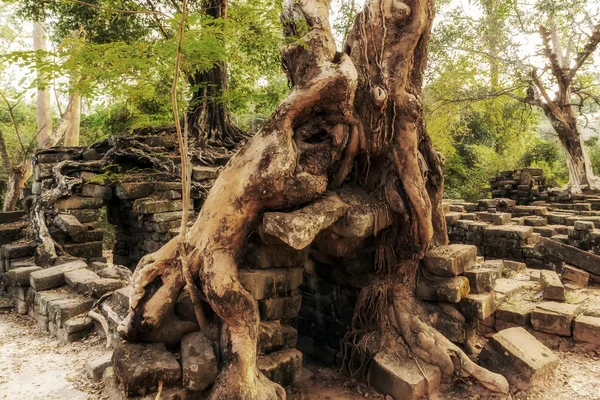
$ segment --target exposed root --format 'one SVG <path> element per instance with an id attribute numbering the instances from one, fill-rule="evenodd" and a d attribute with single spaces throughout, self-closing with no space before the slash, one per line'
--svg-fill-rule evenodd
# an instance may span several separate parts
<path id="1" fill-rule="evenodd" d="M 106 340 L 106 348 L 108 349 L 112 348 L 112 337 L 108 323 L 105 317 L 98 313 L 93 310 L 88 311 L 88 316 L 99 323 L 104 331 L 105 332 Z"/>

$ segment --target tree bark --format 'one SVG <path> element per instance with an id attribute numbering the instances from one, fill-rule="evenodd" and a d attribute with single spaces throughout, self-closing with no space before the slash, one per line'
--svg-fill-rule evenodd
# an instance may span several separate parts
<path id="1" fill-rule="evenodd" d="M 81 96 L 77 93 L 73 93 L 71 96 L 71 100 L 72 106 L 67 108 L 68 115 L 67 118 L 68 123 L 64 135 L 64 146 L 79 146 L 80 142 L 80 132 L 81 110 Z"/>
<path id="2" fill-rule="evenodd" d="M 223 95 L 228 86 L 227 68 L 225 62 L 218 62 L 208 71 L 197 72 L 188 77 L 190 85 L 195 88 L 191 101 L 188 118 L 192 131 L 197 134 L 198 144 L 221 147 L 233 148 L 243 140 L 249 138 L 246 133 L 234 125 L 226 105 L 223 101 Z M 223 19 L 227 18 L 227 10 L 228 4 L 227 0 L 205 0 L 204 12 L 210 17 Z"/>
<path id="3" fill-rule="evenodd" d="M 361 291 L 350 334 L 360 342 L 377 336 L 380 351 L 404 346 L 426 362 L 439 366 L 444 374 L 460 373 L 474 376 L 490 389 L 507 393 L 508 385 L 505 379 L 476 365 L 457 347 L 427 324 L 426 313 L 413 295 L 419 263 L 429 246 L 448 243 L 441 205 L 443 181 L 439 159 L 426 132 L 420 96 L 433 12 L 433 0 L 413 0 L 406 3 L 393 0 L 369 0 L 355 22 L 342 53 L 337 53 L 329 22 L 329 0 L 286 0 L 281 18 L 288 41 L 280 50 L 293 90 L 257 134 L 240 149 L 217 178 L 186 240 L 189 267 L 200 282 L 206 299 L 222 323 L 221 347 L 224 363 L 211 394 L 211 399 L 272 399 L 285 396 L 280 387 L 267 380 L 256 368 L 256 349 L 259 319 L 257 302 L 241 285 L 238 279 L 238 261 L 242 255 L 246 239 L 255 227 L 261 212 L 267 209 L 284 209 L 305 204 L 352 180 L 383 200 L 393 215 L 393 225 L 377 234 L 376 266 L 377 277 Z M 177 342 L 186 329 L 173 313 L 173 303 L 186 284 L 179 265 L 178 242 L 174 239 L 157 252 L 143 257 L 134 274 L 130 311 L 119 330 L 127 339 Z"/>
<path id="4" fill-rule="evenodd" d="M 49 87 L 49 80 L 47 75 L 42 70 L 43 59 L 37 62 L 37 92 L 36 105 L 37 121 L 38 137 L 37 135 L 38 144 L 42 144 L 52 132 L 52 124 L 50 100 L 51 95 Z M 40 22 L 34 22 L 33 27 L 33 40 L 34 50 L 39 51 L 47 51 L 47 37 L 46 32 L 43 26 Z"/>

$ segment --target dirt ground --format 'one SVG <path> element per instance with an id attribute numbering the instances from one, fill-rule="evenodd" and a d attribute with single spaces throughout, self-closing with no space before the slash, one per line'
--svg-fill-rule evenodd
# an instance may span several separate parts
<path id="1" fill-rule="evenodd" d="M 20 400 L 55 399 L 81 400 L 100 399 L 101 383 L 94 383 L 87 378 L 84 367 L 87 360 L 101 355 L 104 351 L 104 340 L 94 334 L 81 342 L 61 345 L 51 334 L 41 332 L 30 318 L 9 313 L 0 315 L 0 399 Z M 512 398 L 538 400 L 583 400 L 600 399 L 600 358 L 596 355 L 557 350 L 561 362 L 554 381 L 549 385 L 531 393 L 516 393 Z M 381 399 L 386 397 L 363 384 L 349 379 L 330 368 L 326 368 L 307 359 L 304 377 L 287 391 L 291 400 L 355 400 L 368 398 Z M 467 379 L 450 386 L 444 385 L 434 400 L 469 399 L 490 399 L 491 395 Z"/>

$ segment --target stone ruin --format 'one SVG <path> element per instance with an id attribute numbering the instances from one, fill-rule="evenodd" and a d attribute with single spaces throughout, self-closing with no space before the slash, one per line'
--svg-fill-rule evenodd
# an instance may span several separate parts
<path id="1" fill-rule="evenodd" d="M 65 176 L 76 180 L 70 189 L 60 192 L 60 198 L 43 205 L 45 225 L 58 251 L 51 265 L 43 265 L 39 250 L 40 226 L 23 212 L 0 213 L 0 274 L 11 303 L 0 303 L 36 320 L 40 328 L 66 342 L 79 340 L 94 330 L 107 337 L 107 354 L 87 364 L 90 378 L 105 381 L 109 398 L 135 397 L 153 394 L 161 381 L 165 398 L 201 398 L 219 373 L 219 355 L 202 332 L 190 332 L 175 343 L 133 343 L 122 341 L 117 329 L 129 309 L 129 278 L 141 256 L 158 249 L 178 233 L 182 209 L 177 149 L 167 133 L 148 132 L 131 139 L 107 140 L 87 148 L 54 148 L 37 152 L 32 195 L 25 203 L 33 214 L 45 194 L 60 187 Z M 515 389 L 526 390 L 550 380 L 559 361 L 550 349 L 568 344 L 587 352 L 600 350 L 600 291 L 594 287 L 600 280 L 600 198 L 588 196 L 552 196 L 535 169 L 503 174 L 495 188 L 508 196 L 471 203 L 455 200 L 443 202 L 451 245 L 430 250 L 423 261 L 416 294 L 430 309 L 430 322 L 447 337 L 467 350 L 486 368 L 504 375 Z M 265 212 L 255 233 L 249 239 L 239 271 L 239 280 L 258 302 L 261 320 L 258 348 L 260 368 L 268 378 L 287 387 L 301 377 L 303 356 L 313 357 L 328 365 L 339 366 L 346 355 L 341 340 L 349 329 L 360 289 L 374 276 L 374 234 L 390 224 L 390 218 L 382 205 L 358 188 L 330 192 L 308 207 L 289 212 Z M 409 356 L 379 353 L 368 367 L 370 382 L 376 389 L 397 399 L 420 399 L 433 393 L 443 380 L 439 368 L 425 363 L 416 364 Z M 194 213 L 198 211 L 220 168 L 194 165 L 192 194 Z M 195 318 L 189 295 L 185 290 L 175 304 L 175 315 L 193 325 Z M 103 250 L 102 209 L 117 233 L 110 259 Z M 478 334 L 489 339 L 480 351 L 474 344 Z M 130 152 L 132 139 L 143 153 Z M 106 159 L 101 169 L 93 162 Z M 529 192 L 521 184 L 527 177 Z"/>

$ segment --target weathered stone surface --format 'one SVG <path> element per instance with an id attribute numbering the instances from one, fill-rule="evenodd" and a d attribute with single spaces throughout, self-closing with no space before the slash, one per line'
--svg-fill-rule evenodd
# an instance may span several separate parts
<path id="1" fill-rule="evenodd" d="M 460 302 L 462 298 L 469 294 L 469 280 L 463 276 L 457 276 L 450 278 L 445 278 L 437 277 L 427 278 L 421 275 L 416 290 L 416 296 L 421 300 L 450 302 L 451 303 L 456 303 Z"/>
<path id="2" fill-rule="evenodd" d="M 465 270 L 470 268 L 475 262 L 477 255 L 477 250 L 476 246 L 457 244 L 437 247 L 427 252 L 423 259 L 423 263 L 426 269 L 431 273 L 438 276 L 450 277 L 462 274 Z"/>
<path id="3" fill-rule="evenodd" d="M 108 293 L 123 288 L 128 283 L 120 279 L 105 278 L 101 278 L 93 281 L 89 283 L 89 288 L 94 297 L 99 298 Z"/>
<path id="4" fill-rule="evenodd" d="M 133 208 L 134 212 L 141 214 L 151 214 L 171 212 L 179 211 L 183 210 L 183 204 L 181 200 L 162 200 L 142 199 L 138 199 L 134 201 Z M 194 204 L 190 204 L 190 208 L 192 208 Z"/>
<path id="5" fill-rule="evenodd" d="M 192 169 L 192 179 L 195 181 L 202 181 L 207 180 L 214 179 L 219 175 L 219 170 L 217 167 L 203 166 L 194 166 Z"/>
<path id="6" fill-rule="evenodd" d="M 88 259 L 102 256 L 102 241 L 95 241 L 97 242 L 79 243 L 68 243 L 63 246 L 64 250 L 71 256 L 83 258 Z"/>
<path id="7" fill-rule="evenodd" d="M 100 210 L 94 209 L 74 209 L 72 210 L 65 210 L 64 213 L 67 213 L 76 217 L 82 224 L 94 222 L 98 220 L 100 216 Z"/>
<path id="8" fill-rule="evenodd" d="M 381 202 L 375 199 L 365 191 L 357 188 L 352 188 L 344 187 L 338 190 L 338 194 L 344 203 L 349 204 L 350 208 L 346 213 L 343 218 L 338 219 L 329 229 L 336 234 L 345 237 L 350 237 L 365 238 L 377 234 L 376 229 L 380 230 L 385 228 L 391 224 L 392 218 L 390 211 L 385 207 L 381 207 Z"/>
<path id="9" fill-rule="evenodd" d="M 41 267 L 35 266 L 30 266 L 28 267 L 22 267 L 9 270 L 6 274 L 6 276 L 10 281 L 16 285 L 29 286 L 30 278 L 31 273 L 42 269 Z"/>
<path id="10" fill-rule="evenodd" d="M 218 374 L 218 367 L 212 344 L 202 332 L 193 332 L 183 337 L 181 341 L 181 356 L 183 375 L 183 385 L 188 389 L 192 391 L 201 391 L 213 384 Z"/>
<path id="11" fill-rule="evenodd" d="M 426 397 L 433 392 L 439 387 L 441 380 L 441 372 L 439 368 L 423 362 L 419 362 L 419 365 L 412 359 L 407 356 L 403 357 L 397 354 L 388 354 L 385 352 L 380 352 L 374 357 L 370 372 L 371 383 L 380 392 L 391 396 L 395 399 L 410 400 L 417 400 Z"/>
<path id="12" fill-rule="evenodd" d="M 495 213 L 493 214 L 492 215 L 492 223 L 495 225 L 506 225 L 510 224 L 511 220 L 511 214 L 509 213 Z"/>
<path id="13" fill-rule="evenodd" d="M 175 385 L 181 378 L 181 369 L 179 364 L 175 358 L 166 348 L 164 344 L 157 343 L 147 344 L 142 344 L 123 342 L 116 347 L 112 358 L 115 375 L 121 384 L 125 393 L 132 395 L 143 395 L 149 392 L 157 389 L 159 381 L 162 381 L 165 387 L 170 387 Z"/>
<path id="14" fill-rule="evenodd" d="M 470 290 L 471 293 L 482 293 L 491 291 L 494 288 L 496 280 L 502 276 L 503 266 L 502 260 L 498 263 L 487 262 L 481 265 L 475 266 L 464 272 L 464 276 L 469 280 Z"/>
<path id="15" fill-rule="evenodd" d="M 152 193 L 154 185 L 152 182 L 135 182 L 131 183 L 119 183 L 115 188 L 115 194 L 119 199 L 128 200 L 146 197 Z"/>
<path id="16" fill-rule="evenodd" d="M 87 264 L 83 261 L 79 260 L 65 264 L 36 271 L 30 274 L 30 286 L 39 292 L 40 291 L 46 290 L 61 286 L 65 284 L 64 274 L 67 272 L 87 267 Z"/>
<path id="17" fill-rule="evenodd" d="M 302 250 L 297 250 L 287 245 L 283 244 L 284 245 L 270 245 L 250 246 L 246 255 L 246 261 L 249 268 L 271 268 L 294 267 L 302 266 L 307 259 L 310 248 L 308 247 Z"/>
<path id="18" fill-rule="evenodd" d="M 320 232 L 330 226 L 342 216 L 350 207 L 335 193 L 329 192 L 320 199 L 301 209 L 289 213 L 275 212 L 268 212 L 264 214 L 261 228 L 266 234 L 274 236 L 280 239 L 285 243 L 298 250 L 306 248 Z"/>
<path id="19" fill-rule="evenodd" d="M 479 356 L 479 363 L 485 368 L 503 375 L 508 381 L 511 386 L 524 390 L 550 382 L 559 363 L 558 357 L 522 327 L 514 327 L 498 332 L 487 342 Z"/>
<path id="20" fill-rule="evenodd" d="M 532 236 L 533 232 L 533 228 L 528 226 L 518 225 L 494 225 L 486 228 L 483 235 L 487 238 L 502 237 L 510 239 L 527 239 Z"/>
<path id="21" fill-rule="evenodd" d="M 585 315 L 579 315 L 575 320 L 573 332 L 573 336 L 576 341 L 579 342 L 591 343 L 600 346 L 600 317 L 589 316 Z"/>
<path id="22" fill-rule="evenodd" d="M 102 241 L 104 237 L 104 233 L 103 229 L 89 229 L 88 230 L 86 226 L 86 230 L 78 234 L 71 236 L 72 241 L 76 243 L 80 243 L 97 242 Z"/>
<path id="23" fill-rule="evenodd" d="M 58 328 L 63 328 L 63 324 L 68 320 L 77 316 L 90 310 L 93 304 L 94 300 L 78 296 L 70 296 L 69 298 L 55 301 L 50 301 L 48 305 L 48 315 L 50 322 L 55 323 Z"/>
<path id="24" fill-rule="evenodd" d="M 80 315 L 69 319 L 64 322 L 63 327 L 66 333 L 75 333 L 88 330 L 94 326 L 93 320 L 91 318 L 84 315 Z"/>
<path id="25" fill-rule="evenodd" d="M 594 223 L 590 221 L 575 221 L 574 224 L 574 229 L 578 231 L 590 231 L 594 229 Z"/>
<path id="26" fill-rule="evenodd" d="M 514 326 L 528 326 L 530 322 L 531 311 L 535 308 L 534 304 L 522 302 L 506 302 L 500 305 L 499 305 L 495 313 L 496 322 L 501 321 L 511 324 Z"/>
<path id="27" fill-rule="evenodd" d="M 561 282 L 559 277 L 557 273 L 553 271 L 546 270 L 542 270 L 540 273 L 540 283 L 542 288 L 543 294 L 544 299 L 551 300 L 565 301 L 565 289 Z"/>
<path id="28" fill-rule="evenodd" d="M 600 275 L 600 256 L 590 252 L 585 251 L 569 245 L 557 242 L 547 238 L 541 238 L 535 247 L 541 253 L 573 265 L 593 274 Z"/>
<path id="29" fill-rule="evenodd" d="M 257 346 L 259 354 L 264 354 L 283 349 L 290 348 L 294 348 L 298 339 L 298 333 L 296 329 L 291 326 L 284 324 L 279 321 L 263 321 L 260 325 L 259 337 Z"/>
<path id="30" fill-rule="evenodd" d="M 82 195 L 88 197 L 98 198 L 103 199 L 112 199 L 112 188 L 107 186 L 85 183 L 82 187 Z"/>
<path id="31" fill-rule="evenodd" d="M 96 209 L 101 207 L 104 203 L 103 199 L 99 198 L 73 196 L 65 198 L 62 198 L 56 201 L 55 204 L 56 209 L 61 210 L 84 209 Z"/>
<path id="32" fill-rule="evenodd" d="M 495 298 L 494 293 L 487 292 L 489 293 L 473 294 L 469 294 L 460 301 L 459 306 L 462 314 L 467 318 L 472 320 L 473 319 L 484 320 L 493 314 L 496 309 Z"/>
<path id="33" fill-rule="evenodd" d="M 315 238 L 312 249 L 316 249 L 327 256 L 336 257 L 350 257 L 355 255 L 360 252 L 360 249 L 364 248 L 365 239 L 352 237 L 335 237 L 328 234 L 324 236 L 324 232 Z"/>
<path id="34" fill-rule="evenodd" d="M 503 260 L 503 264 L 506 270 L 514 272 L 519 272 L 526 269 L 526 264 L 522 262 L 519 262 L 511 260 Z"/>
<path id="35" fill-rule="evenodd" d="M 581 286 L 587 286 L 589 282 L 590 274 L 587 272 L 578 268 L 565 264 L 563 267 L 561 274 L 562 279 L 575 283 Z"/>
<path id="36" fill-rule="evenodd" d="M 166 222 L 176 220 L 181 220 L 182 216 L 182 211 L 175 211 L 173 212 L 168 212 L 152 214 L 150 218 L 151 221 L 156 222 Z"/>
<path id="37" fill-rule="evenodd" d="M 240 270 L 238 274 L 240 282 L 244 288 L 250 292 L 257 300 L 265 299 L 279 293 L 286 293 L 299 287 L 302 282 L 303 276 L 303 268 L 290 268 L 288 269 L 278 268 L 276 269 L 246 270 Z"/>
<path id="38" fill-rule="evenodd" d="M 271 320 L 288 319 L 297 317 L 301 306 L 302 297 L 299 293 L 294 295 L 285 297 L 265 299 L 259 301 L 259 307 L 260 315 L 262 320 Z"/>
<path id="39" fill-rule="evenodd" d="M 562 336 L 571 336 L 571 332 L 572 322 L 579 310 L 579 306 L 565 303 L 546 302 L 537 306 L 531 313 L 531 324 L 533 328 L 539 331 Z"/>
<path id="40" fill-rule="evenodd" d="M 25 258 L 33 256 L 37 245 L 32 242 L 23 242 L 21 243 L 13 243 L 2 245 L 0 249 L 0 256 L 5 259 L 16 259 Z"/>
<path id="41" fill-rule="evenodd" d="M 107 368 L 112 366 L 112 362 L 113 350 L 109 350 L 101 356 L 88 361 L 86 364 L 85 368 L 89 378 L 95 381 L 101 380 L 104 372 Z"/>
<path id="42" fill-rule="evenodd" d="M 301 376 L 302 372 L 302 353 L 295 349 L 286 349 L 263 356 L 260 356 L 257 361 L 257 366 L 261 372 L 265 374 L 269 379 L 284 386 L 289 386 Z"/>
<path id="43" fill-rule="evenodd" d="M 3 212 L 0 212 L 0 224 L 7 224 L 19 221 L 22 218 L 28 214 L 24 211 L 7 211 Z"/>
<path id="44" fill-rule="evenodd" d="M 53 224 L 62 231 L 68 235 L 72 236 L 85 231 L 87 228 L 74 216 L 70 214 L 59 214 L 53 219 Z"/>
<path id="45" fill-rule="evenodd" d="M 81 293 L 88 293 L 91 291 L 89 286 L 91 282 L 100 278 L 96 273 L 86 268 L 81 268 L 70 271 L 65 272 L 64 276 L 66 284 L 75 291 Z"/>

